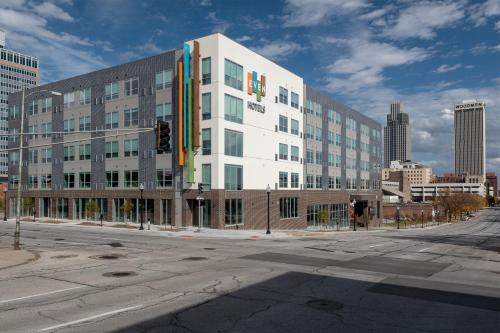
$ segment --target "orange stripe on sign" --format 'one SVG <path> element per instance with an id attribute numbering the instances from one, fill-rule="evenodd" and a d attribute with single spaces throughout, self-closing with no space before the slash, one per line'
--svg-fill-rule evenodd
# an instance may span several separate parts
<path id="1" fill-rule="evenodd" d="M 183 64 L 180 60 L 178 63 L 178 81 L 179 85 L 178 89 L 179 93 L 178 106 L 178 113 L 179 123 L 178 132 L 179 142 L 178 146 L 179 156 L 178 155 L 179 161 L 179 165 L 184 167 L 185 163 L 185 159 L 183 147 L 184 146 L 183 141 L 183 135 L 184 131 L 183 126 Z"/>
<path id="2" fill-rule="evenodd" d="M 248 72 L 247 75 L 247 91 L 249 95 L 252 95 L 253 91 L 252 85 L 253 77 L 251 72 Z"/>

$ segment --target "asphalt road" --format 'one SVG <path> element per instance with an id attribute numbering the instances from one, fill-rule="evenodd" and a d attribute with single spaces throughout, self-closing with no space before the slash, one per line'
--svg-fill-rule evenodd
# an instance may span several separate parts
<path id="1" fill-rule="evenodd" d="M 331 233 L 324 237 L 245 240 L 166 237 L 162 235 L 142 235 L 135 231 L 24 223 L 22 229 L 23 248 L 37 252 L 41 258 L 32 263 L 0 270 L 0 332 L 348 332 L 500 332 L 500 209 L 485 209 L 472 221 L 426 229 Z M 12 244 L 13 224 L 0 223 L 0 247 Z"/>

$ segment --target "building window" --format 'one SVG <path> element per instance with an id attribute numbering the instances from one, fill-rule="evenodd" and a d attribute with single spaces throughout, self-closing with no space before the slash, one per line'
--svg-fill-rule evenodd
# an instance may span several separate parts
<path id="1" fill-rule="evenodd" d="M 88 116 L 84 116 L 79 118 L 79 131 L 90 131 L 91 129 L 91 117 L 90 115 Z"/>
<path id="2" fill-rule="evenodd" d="M 41 163 L 51 163 L 52 159 L 52 148 L 42 148 L 41 151 Z"/>
<path id="3" fill-rule="evenodd" d="M 110 112 L 105 114 L 105 128 L 108 129 L 114 129 L 119 127 L 119 112 L 117 111 L 113 112 Z"/>
<path id="4" fill-rule="evenodd" d="M 335 135 L 333 131 L 328 131 L 328 144 L 335 144 Z"/>
<path id="5" fill-rule="evenodd" d="M 211 119 L 211 93 L 205 93 L 203 94 L 202 95 L 202 118 L 203 120 L 207 120 Z"/>
<path id="6" fill-rule="evenodd" d="M 239 90 L 243 90 L 243 67 L 227 59 L 225 59 L 225 65 L 224 69 L 225 73 L 224 75 L 225 85 L 232 87 Z"/>
<path id="7" fill-rule="evenodd" d="M 124 127 L 138 126 L 138 108 L 133 108 L 131 109 L 124 110 Z"/>
<path id="8" fill-rule="evenodd" d="M 279 89 L 279 102 L 283 104 L 288 104 L 288 91 L 287 89 L 280 86 Z"/>
<path id="9" fill-rule="evenodd" d="M 333 167 L 335 165 L 334 154 L 332 153 L 328 153 L 328 166 L 332 166 Z"/>
<path id="10" fill-rule="evenodd" d="M 335 177 L 331 176 L 329 176 L 328 179 L 328 188 L 330 189 L 334 189 L 335 187 Z"/>
<path id="11" fill-rule="evenodd" d="M 134 156 L 138 156 L 138 139 L 130 139 L 128 140 L 124 140 L 124 156 L 127 157 Z"/>
<path id="12" fill-rule="evenodd" d="M 279 118 L 279 131 L 286 132 L 288 132 L 288 118 L 284 116 L 280 115 Z"/>
<path id="13" fill-rule="evenodd" d="M 124 174 L 124 178 L 125 182 L 124 183 L 125 187 L 138 187 L 138 171 L 125 171 Z"/>
<path id="14" fill-rule="evenodd" d="M 172 74 L 172 70 L 166 70 L 156 73 L 156 89 L 159 90 L 163 89 L 172 84 L 172 79 L 173 75 Z"/>
<path id="15" fill-rule="evenodd" d="M 79 176 L 79 187 L 82 188 L 90 188 L 91 180 L 91 174 L 88 172 L 84 172 L 86 173 L 80 173 Z"/>
<path id="16" fill-rule="evenodd" d="M 288 188 L 288 173 L 286 172 L 281 172 L 280 170 L 279 175 L 279 188 Z"/>
<path id="17" fill-rule="evenodd" d="M 119 172 L 117 171 L 107 171 L 106 174 L 106 182 L 107 180 L 106 186 L 109 187 L 119 187 Z"/>
<path id="18" fill-rule="evenodd" d="M 159 169 L 157 171 L 157 187 L 172 187 L 173 183 L 173 178 L 171 170 Z"/>
<path id="19" fill-rule="evenodd" d="M 225 129 L 225 155 L 231 156 L 242 157 L 243 157 L 243 133 L 227 129 Z"/>
<path id="20" fill-rule="evenodd" d="M 299 188 L 299 173 L 293 173 L 292 171 L 291 176 L 291 188 Z"/>
<path id="21" fill-rule="evenodd" d="M 311 149 L 307 148 L 306 151 L 306 163 L 311 164 L 315 163 L 314 162 L 314 151 Z"/>
<path id="22" fill-rule="evenodd" d="M 80 97 L 79 101 L 80 105 L 85 105 L 90 104 L 91 100 L 91 88 L 86 88 L 81 90 L 80 91 Z"/>
<path id="23" fill-rule="evenodd" d="M 316 175 L 315 177 L 316 183 L 315 181 L 316 185 L 316 188 L 322 188 L 322 176 Z"/>
<path id="24" fill-rule="evenodd" d="M 11 151 L 9 154 L 9 162 L 12 164 L 18 164 L 19 162 L 19 152 L 17 151 Z"/>
<path id="25" fill-rule="evenodd" d="M 243 189 L 243 166 L 225 164 L 224 167 L 225 175 L 224 173 L 225 186 L 225 190 L 229 190 L 234 191 Z"/>
<path id="26" fill-rule="evenodd" d="M 299 161 L 299 148 L 300 147 L 291 145 L 290 148 L 290 160 L 293 161 Z"/>
<path id="27" fill-rule="evenodd" d="M 114 82 L 105 85 L 105 100 L 109 100 L 116 99 L 119 97 L 119 87 L 118 82 Z"/>
<path id="28" fill-rule="evenodd" d="M 291 106 L 294 108 L 298 109 L 299 107 L 299 95 L 293 92 L 291 92 Z"/>
<path id="29" fill-rule="evenodd" d="M 210 155 L 211 153 L 211 129 L 209 128 L 204 128 L 206 129 L 202 129 L 202 155 Z"/>
<path id="30" fill-rule="evenodd" d="M 239 98 L 226 94 L 225 93 L 224 110 L 225 116 L 225 120 L 226 120 L 238 123 L 242 124 L 243 120 L 243 100 Z"/>
<path id="31" fill-rule="evenodd" d="M 314 188 L 314 176 L 309 174 L 307 174 L 306 179 L 306 187 L 308 188 L 312 188 L 310 189 Z"/>
<path id="32" fill-rule="evenodd" d="M 342 140 L 341 135 L 337 134 L 335 134 L 335 142 L 336 146 L 339 146 L 339 148 L 342 144 Z"/>
<path id="33" fill-rule="evenodd" d="M 172 116 L 172 104 L 170 103 L 165 103 L 163 104 L 157 104 L 156 107 L 156 119 L 159 121 L 167 121 L 167 118 L 171 116 Z"/>
<path id="34" fill-rule="evenodd" d="M 118 141 L 113 141 L 111 142 L 106 142 L 105 146 L 105 150 L 106 158 L 117 158 L 119 154 L 119 145 Z"/>
<path id="35" fill-rule="evenodd" d="M 29 163 L 38 163 L 38 150 L 34 149 L 33 150 L 29 150 L 29 152 L 28 159 Z"/>
<path id="36" fill-rule="evenodd" d="M 202 179 L 203 189 L 206 191 L 210 191 L 211 189 L 211 164 L 202 164 Z"/>
<path id="37" fill-rule="evenodd" d="M 63 96 L 63 103 L 65 108 L 69 108 L 74 106 L 75 104 L 75 97 L 74 92 L 69 92 L 71 93 L 65 93 Z"/>
<path id="38" fill-rule="evenodd" d="M 288 145 L 280 143 L 279 144 L 279 159 L 283 160 L 287 160 L 288 158 Z"/>
<path id="39" fill-rule="evenodd" d="M 315 127 L 310 125 L 306 124 L 306 138 L 309 139 L 314 139 L 314 135 Z"/>
<path id="40" fill-rule="evenodd" d="M 323 156 L 322 151 L 316 151 L 316 164 L 320 165 L 322 164 Z"/>
<path id="41" fill-rule="evenodd" d="M 225 225 L 236 225 L 244 223 L 242 218 L 243 216 L 242 207 L 242 199 L 226 199 L 225 202 Z"/>
<path id="42" fill-rule="evenodd" d="M 291 134 L 295 135 L 299 135 L 299 121 L 294 119 L 291 119 Z"/>
<path id="43" fill-rule="evenodd" d="M 211 83 L 211 58 L 209 57 L 202 59 L 202 85 L 206 85 Z"/>
<path id="44" fill-rule="evenodd" d="M 322 140 L 322 128 L 318 127 L 316 127 L 316 140 L 321 142 Z"/>
<path id="45" fill-rule="evenodd" d="M 17 105 L 12 105 L 9 109 L 9 119 L 14 119 L 18 118 L 20 113 L 19 108 Z"/>
<path id="46" fill-rule="evenodd" d="M 64 152 L 64 161 L 74 161 L 75 159 L 75 147 L 73 146 L 67 146 L 63 148 Z"/>
<path id="47" fill-rule="evenodd" d="M 48 97 L 50 98 L 45 98 L 40 100 L 42 107 L 42 113 L 50 112 L 52 107 L 52 97 Z"/>
<path id="48" fill-rule="evenodd" d="M 296 197 L 287 197 L 283 198 L 280 198 L 280 219 L 297 218 L 298 216 L 298 198 Z"/>
<path id="49" fill-rule="evenodd" d="M 66 119 L 68 120 L 64 120 L 63 127 L 63 131 L 66 132 L 74 132 L 75 130 L 75 120 L 73 119 Z"/>
<path id="50" fill-rule="evenodd" d="M 81 144 L 83 145 L 79 145 L 79 159 L 82 160 L 90 160 L 91 158 L 91 144 Z"/>
<path id="51" fill-rule="evenodd" d="M 43 174 L 41 175 L 40 176 L 40 187 L 43 189 L 50 189 L 51 187 L 51 174 Z"/>
<path id="52" fill-rule="evenodd" d="M 124 84 L 125 88 L 125 96 L 130 96 L 139 94 L 138 93 L 139 88 L 138 85 L 138 78 L 131 78 L 126 80 L 125 80 Z"/>
<path id="53" fill-rule="evenodd" d="M 64 176 L 64 188 L 74 188 L 75 186 L 75 174 L 73 173 L 65 173 Z"/>

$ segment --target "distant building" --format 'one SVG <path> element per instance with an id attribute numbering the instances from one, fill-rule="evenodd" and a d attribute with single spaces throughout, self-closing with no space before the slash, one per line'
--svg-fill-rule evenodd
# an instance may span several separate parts
<path id="1" fill-rule="evenodd" d="M 384 180 L 390 180 L 391 176 L 391 173 L 402 172 L 408 179 L 410 185 L 415 184 L 430 183 L 432 180 L 432 168 L 428 167 L 416 162 L 408 161 L 401 162 L 399 161 L 391 161 L 389 168 L 384 168 L 382 178 Z"/>
<path id="2" fill-rule="evenodd" d="M 489 190 L 489 195 L 492 196 L 498 196 L 498 181 L 497 176 L 495 172 L 487 172 L 486 175 L 486 183 L 488 184 Z"/>
<path id="3" fill-rule="evenodd" d="M 485 179 L 485 102 L 474 100 L 469 100 L 455 105 L 454 119 L 455 135 L 455 174 L 466 174 L 472 178 L 473 182 L 483 183 Z"/>
<path id="4" fill-rule="evenodd" d="M 390 106 L 390 114 L 387 115 L 387 124 L 384 128 L 384 166 L 388 168 L 391 162 L 396 160 L 403 161 L 412 160 L 411 135 L 409 117 L 409 115 L 404 112 L 404 105 L 400 102 L 393 102 Z"/>
<path id="5" fill-rule="evenodd" d="M 9 50 L 5 48 L 5 32 L 0 29 L 0 151 L 0 181 L 7 182 L 8 166 L 8 153 L 3 150 L 8 149 L 9 140 L 7 136 L 1 136 L 1 134 L 9 134 L 8 117 L 8 95 L 13 92 L 21 90 L 24 84 L 26 88 L 31 88 L 37 85 L 39 80 L 39 73 L 38 60 L 33 57 Z M 39 106 L 29 105 L 30 108 Z"/>
<path id="6" fill-rule="evenodd" d="M 414 202 L 427 202 L 431 201 L 436 197 L 447 191 L 451 193 L 465 193 L 478 194 L 484 197 L 486 196 L 486 188 L 483 183 L 433 183 L 429 184 L 416 184 L 411 186 L 411 195 Z"/>

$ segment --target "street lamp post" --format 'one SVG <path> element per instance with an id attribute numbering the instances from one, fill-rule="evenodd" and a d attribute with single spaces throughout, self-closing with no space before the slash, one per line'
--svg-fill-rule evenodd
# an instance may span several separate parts
<path id="1" fill-rule="evenodd" d="M 400 229 L 400 207 L 398 206 L 396 207 L 397 211 L 397 229 Z"/>
<path id="2" fill-rule="evenodd" d="M 140 191 L 140 226 L 139 230 L 144 230 L 143 225 L 143 194 L 144 186 L 142 182 L 139 187 Z"/>
<path id="3" fill-rule="evenodd" d="M 267 196 L 267 229 L 266 234 L 271 234 L 270 227 L 270 195 L 271 189 L 269 185 L 269 183 L 266 188 Z"/>
<path id="4" fill-rule="evenodd" d="M 422 228 L 424 228 L 424 212 L 422 208 L 421 213 L 421 218 Z"/>
<path id="5" fill-rule="evenodd" d="M 16 209 L 16 220 L 14 248 L 16 250 L 20 249 L 20 232 L 21 198 L 22 171 L 23 155 L 24 129 L 25 107 L 25 99 L 31 95 L 37 93 L 47 92 L 53 95 L 58 96 L 63 95 L 59 92 L 44 90 L 34 90 L 26 95 L 25 92 L 25 86 L 23 86 L 22 91 L 21 106 L 21 110 L 20 114 L 21 120 L 19 136 L 20 145 L 19 143 L 18 176 L 17 192 Z"/>
<path id="6" fill-rule="evenodd" d="M 5 187 L 3 191 L 4 191 L 4 214 L 3 221 L 7 221 L 7 213 L 6 215 L 7 211 L 7 188 Z"/>
<path id="7" fill-rule="evenodd" d="M 439 227 L 440 224 L 440 212 L 438 209 L 436 212 L 437 218 L 437 223 Z"/>
<path id="8" fill-rule="evenodd" d="M 353 226 L 353 231 L 357 231 L 356 225 L 356 221 L 355 208 L 356 200 L 354 199 L 351 204 L 352 210 L 352 215 L 354 227 Z"/>

